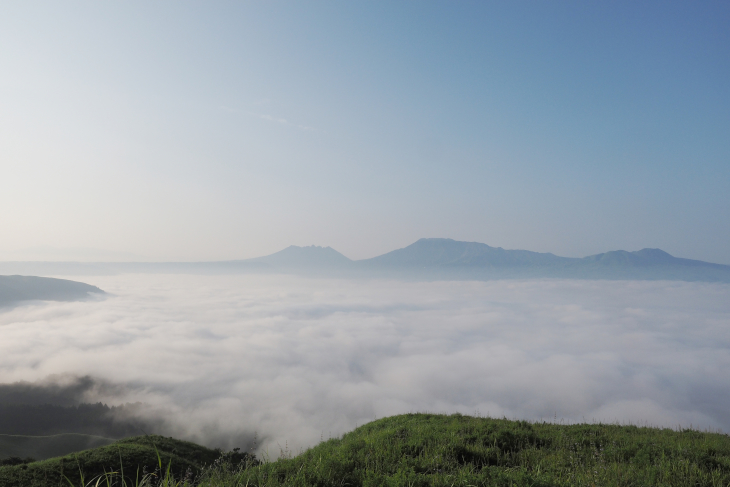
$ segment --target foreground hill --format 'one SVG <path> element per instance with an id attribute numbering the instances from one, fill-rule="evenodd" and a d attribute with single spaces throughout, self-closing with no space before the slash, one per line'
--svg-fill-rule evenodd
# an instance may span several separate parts
<path id="1" fill-rule="evenodd" d="M 69 485 L 66 478 L 75 486 L 82 486 L 81 471 L 86 481 L 106 472 L 116 471 L 120 472 L 123 466 L 127 485 L 135 485 L 135 478 L 141 479 L 144 472 L 154 472 L 162 461 L 164 471 L 169 465 L 170 471 L 180 478 L 184 477 L 189 470 L 192 475 L 198 475 L 206 465 L 210 465 L 221 456 L 221 452 L 188 442 L 157 436 L 142 436 L 121 440 L 109 445 L 56 458 L 24 464 L 0 467 L 0 487 L 55 487 L 61 485 Z M 103 481 L 98 485 L 108 485 Z"/>
<path id="2" fill-rule="evenodd" d="M 223 458 L 201 472 L 194 484 L 202 487 L 325 486 L 560 486 L 595 485 L 618 486 L 727 486 L 730 482 L 730 439 L 727 435 L 690 430 L 678 431 L 643 427 L 596 424 L 566 425 L 480 418 L 457 415 L 408 414 L 381 419 L 360 427 L 338 439 L 326 441 L 294 457 L 287 454 L 273 462 L 240 464 L 241 455 L 230 464 Z M 157 458 L 147 447 L 151 439 L 136 438 L 79 454 L 79 463 L 89 473 L 118 467 L 121 455 L 126 473 Z M 0 486 L 55 486 L 61 469 L 71 474 L 68 464 L 77 462 L 71 456 L 22 466 L 0 467 Z M 215 457 L 218 452 L 175 440 L 153 437 L 159 449 L 165 451 L 163 462 L 172 460 L 174 473 L 187 468 L 196 469 Z M 149 484 L 162 487 L 163 483 Z"/>
<path id="3" fill-rule="evenodd" d="M 11 304 L 26 300 L 41 300 L 70 301 L 88 298 L 91 293 L 105 294 L 102 290 L 97 287 L 85 283 L 62 279 L 28 276 L 12 275 L 10 276 L 0 276 L 0 306 Z"/>
<path id="4" fill-rule="evenodd" d="M 727 435 L 698 432 L 611 425 L 558 425 L 450 415 L 409 414 L 382 419 L 363 426 L 339 439 L 327 441 L 296 457 L 247 469 L 236 477 L 223 475 L 205 485 L 244 485 L 257 486 L 298 485 L 309 486 L 332 485 L 370 486 L 390 485 L 407 486 L 574 486 L 578 485 L 673 486 L 703 486 L 726 485 L 730 482 L 730 439 Z"/>

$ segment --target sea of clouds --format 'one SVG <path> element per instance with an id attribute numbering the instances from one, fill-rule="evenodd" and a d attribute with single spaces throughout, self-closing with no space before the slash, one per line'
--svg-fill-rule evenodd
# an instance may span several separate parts
<path id="1" fill-rule="evenodd" d="M 34 302 L 0 310 L 0 382 L 37 381 L 63 373 L 58 382 L 88 375 L 103 386 L 88 388 L 83 400 L 115 404 L 140 401 L 161 423 L 162 432 L 215 446 L 250 448 L 255 434 L 258 447 L 276 457 L 282 447 L 295 452 L 382 416 L 424 411 L 565 422 L 597 421 L 730 430 L 730 285 L 658 281 L 504 280 L 481 282 L 404 282 L 392 280 L 342 280 L 269 275 L 121 275 L 76 278 L 105 290 L 111 295 L 82 302 Z"/>

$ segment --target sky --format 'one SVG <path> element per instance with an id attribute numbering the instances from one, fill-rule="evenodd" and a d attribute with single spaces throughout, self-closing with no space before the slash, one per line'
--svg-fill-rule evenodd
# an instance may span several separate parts
<path id="1" fill-rule="evenodd" d="M 383 416 L 413 412 L 455 413 L 534 421 L 617 423 L 730 431 L 730 326 L 730 284 L 655 281 L 514 280 L 417 282 L 321 279 L 276 275 L 127 275 L 82 277 L 111 294 L 83 302 L 30 302 L 0 309 L 0 376 L 2 383 L 73 384 L 73 377 L 90 377 L 95 384 L 81 400 L 112 405 L 143 402 L 142 416 L 163 421 L 155 432 L 223 448 L 250 448 L 255 435 L 260 448 L 275 458 L 286 444 L 294 453 Z"/>
<path id="2" fill-rule="evenodd" d="M 730 32 L 730 7 L 727 2 L 428 2 L 66 2 L 10 1 L 0 5 L 0 260 L 219 260 L 265 256 L 292 244 L 331 246 L 351 258 L 369 258 L 427 237 L 445 237 L 577 257 L 618 249 L 660 248 L 676 256 L 730 264 Z"/>

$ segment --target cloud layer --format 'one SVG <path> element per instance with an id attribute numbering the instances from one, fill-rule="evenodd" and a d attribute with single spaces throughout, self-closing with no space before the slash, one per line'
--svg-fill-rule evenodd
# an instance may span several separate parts
<path id="1" fill-rule="evenodd" d="M 53 374 L 90 375 L 108 386 L 88 388 L 85 399 L 115 403 L 140 401 L 150 404 L 149 413 L 164 417 L 166 432 L 221 447 L 244 446 L 256 432 L 260 446 L 272 454 L 285 445 L 295 451 L 379 417 L 412 411 L 454 412 L 539 420 L 629 422 L 654 425 L 730 429 L 730 334 L 730 285 L 669 282 L 541 280 L 476 282 L 414 282 L 319 279 L 285 276 L 207 276 L 123 275 L 86 278 L 112 295 L 99 301 L 64 303 L 33 303 L 0 311 L 0 382 L 41 380 Z"/>

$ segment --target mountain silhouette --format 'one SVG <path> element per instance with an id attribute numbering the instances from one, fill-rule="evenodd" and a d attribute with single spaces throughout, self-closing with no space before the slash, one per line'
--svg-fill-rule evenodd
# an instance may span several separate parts
<path id="1" fill-rule="evenodd" d="M 730 266 L 674 257 L 665 251 L 648 248 L 633 252 L 618 250 L 581 258 L 560 257 L 550 253 L 541 253 L 524 250 L 508 250 L 475 242 L 465 242 L 442 238 L 423 238 L 408 246 L 370 259 L 355 261 L 355 265 L 372 273 L 402 277 L 418 277 L 432 279 L 481 279 L 518 278 L 564 278 L 711 281 L 730 282 Z"/>
<path id="2" fill-rule="evenodd" d="M 590 256 L 584 258 L 583 261 L 609 266 L 643 267 L 648 266 L 680 266 L 697 267 L 716 268 L 718 269 L 730 267 L 719 264 L 715 264 L 701 261 L 674 257 L 668 253 L 660 249 L 646 248 L 638 251 L 629 252 L 621 250 L 608 252 Z"/>
<path id="3" fill-rule="evenodd" d="M 252 259 L 248 259 L 241 262 L 246 262 L 266 264 L 276 268 L 336 268 L 348 266 L 352 264 L 351 260 L 330 247 L 310 246 L 301 247 L 292 245 L 276 253 L 266 256 Z"/>
<path id="4" fill-rule="evenodd" d="M 89 293 L 105 294 L 98 287 L 79 282 L 61 279 L 29 276 L 12 275 L 10 276 L 0 276 L 0 306 L 6 305 L 26 300 L 40 300 L 71 301 L 89 297 Z"/>
<path id="5" fill-rule="evenodd" d="M 359 265 L 383 267 L 423 267 L 446 266 L 481 267 L 510 267 L 541 266 L 563 264 L 577 260 L 558 256 L 550 253 L 541 253 L 523 250 L 506 250 L 500 247 L 495 248 L 482 243 L 457 241 L 444 238 L 423 238 L 404 248 L 395 250 L 374 258 L 358 261 Z"/>
<path id="6" fill-rule="evenodd" d="M 276 253 L 252 259 L 208 262 L 86 263 L 0 262 L 0 272 L 66 274 L 167 273 L 210 274 L 279 273 L 340 277 L 470 280 L 530 278 L 548 278 L 699 281 L 712 282 L 730 282 L 730 266 L 675 257 L 660 249 L 647 248 L 636 251 L 617 250 L 580 258 L 572 258 L 525 250 L 511 250 L 476 242 L 467 242 L 444 238 L 422 238 L 410 245 L 372 258 L 353 261 L 331 247 L 309 246 L 290 246 Z M 84 288 L 72 288 L 67 286 L 66 291 L 56 290 L 57 297 L 68 291 L 72 295 L 100 292 Z M 3 288 L 0 280 L 0 300 L 20 291 L 16 289 Z M 38 297 L 17 299 L 57 299 Z"/>

